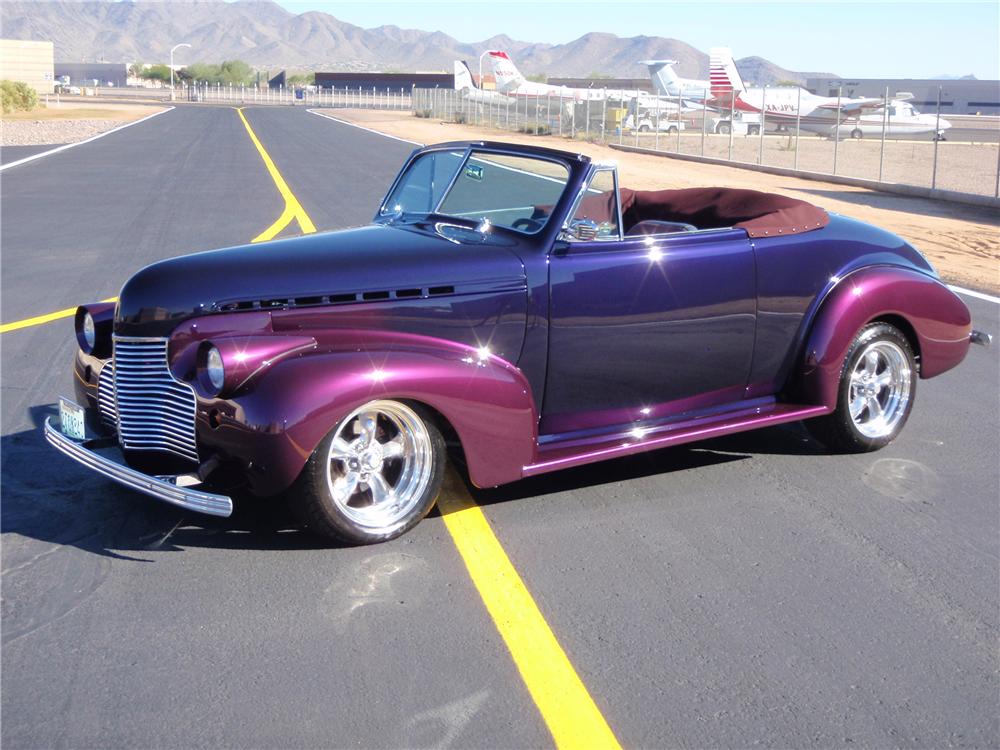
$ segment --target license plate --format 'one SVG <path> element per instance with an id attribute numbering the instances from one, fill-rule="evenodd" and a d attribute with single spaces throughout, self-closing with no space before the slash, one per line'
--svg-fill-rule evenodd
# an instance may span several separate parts
<path id="1" fill-rule="evenodd" d="M 60 398 L 59 405 L 59 410 L 61 430 L 66 436 L 76 439 L 82 440 L 86 439 L 85 416 L 85 411 L 82 407 L 64 398 Z"/>

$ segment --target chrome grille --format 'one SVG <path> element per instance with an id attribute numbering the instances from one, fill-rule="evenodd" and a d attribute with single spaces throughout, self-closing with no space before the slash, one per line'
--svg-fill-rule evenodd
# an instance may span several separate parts
<path id="1" fill-rule="evenodd" d="M 114 392 L 114 368 L 112 362 L 108 361 L 101 369 L 98 380 L 98 402 L 100 417 L 103 424 L 113 429 L 117 429 L 117 415 Z"/>
<path id="2" fill-rule="evenodd" d="M 198 457 L 195 433 L 196 400 L 194 391 L 190 386 L 173 378 L 167 363 L 167 339 L 115 337 L 113 368 L 114 396 L 120 442 L 124 448 L 134 450 L 162 450 L 171 452 L 196 462 Z"/>

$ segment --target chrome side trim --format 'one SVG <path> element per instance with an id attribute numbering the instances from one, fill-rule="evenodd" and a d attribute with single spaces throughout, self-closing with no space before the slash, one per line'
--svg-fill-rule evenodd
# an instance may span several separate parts
<path id="1" fill-rule="evenodd" d="M 189 481 L 189 475 L 153 477 L 114 461 L 89 449 L 84 443 L 65 436 L 56 425 L 53 416 L 45 420 L 44 431 L 46 440 L 58 450 L 79 463 L 120 484 L 155 498 L 189 510 L 215 516 L 228 517 L 234 512 L 231 497 L 201 491 L 188 486 L 181 486 Z"/>
<path id="2" fill-rule="evenodd" d="M 990 334 L 976 330 L 972 330 L 970 334 L 970 343 L 973 344 L 985 347 L 989 347 L 993 338 Z"/>

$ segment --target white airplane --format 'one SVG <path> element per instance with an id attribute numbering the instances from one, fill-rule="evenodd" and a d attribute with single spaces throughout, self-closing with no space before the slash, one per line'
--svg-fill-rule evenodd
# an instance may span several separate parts
<path id="1" fill-rule="evenodd" d="M 677 113 L 678 108 L 676 100 L 649 94 L 643 91 L 596 88 L 574 88 L 528 81 L 518 70 L 506 51 L 488 51 L 496 82 L 497 90 L 508 96 L 519 97 L 559 97 L 579 102 L 611 100 L 627 104 L 638 98 L 639 107 Z M 680 111 L 685 112 L 692 108 L 683 102 Z"/>
<path id="2" fill-rule="evenodd" d="M 866 111 L 883 108 L 883 101 L 879 98 L 843 98 L 818 96 L 798 87 L 764 88 L 746 88 L 738 71 L 728 48 L 712 48 L 710 52 L 710 105 L 721 112 L 731 107 L 741 112 L 763 114 L 766 125 L 777 126 L 799 125 L 802 129 L 821 132 L 845 121 L 858 118 Z"/>
<path id="3" fill-rule="evenodd" d="M 537 97 L 562 97 L 581 101 L 592 100 L 601 100 L 605 98 L 604 89 L 589 89 L 573 88 L 529 81 L 521 74 L 505 51 L 493 50 L 487 52 L 495 77 L 497 90 L 508 96 L 522 97 L 526 96 Z M 621 98 L 621 92 L 607 91 L 607 98 Z"/>
<path id="4" fill-rule="evenodd" d="M 840 135 L 858 139 L 870 136 L 875 137 L 881 136 L 884 126 L 886 135 L 893 137 L 933 133 L 938 140 L 945 140 L 944 132 L 951 127 L 951 123 L 933 114 L 921 113 L 906 100 L 912 95 L 897 94 L 897 98 L 890 101 L 887 111 L 880 113 L 864 114 L 855 119 L 848 119 L 839 125 Z M 829 133 L 833 134 L 832 126 Z"/>
<path id="5" fill-rule="evenodd" d="M 638 63 L 647 66 L 650 76 L 657 94 L 668 97 L 677 97 L 696 102 L 702 102 L 711 97 L 709 93 L 711 86 L 708 80 L 682 78 L 677 75 L 673 68 L 678 62 L 674 60 L 645 60 Z"/>
<path id="6" fill-rule="evenodd" d="M 496 104 L 506 106 L 515 100 L 497 91 L 484 90 L 475 85 L 471 72 L 467 64 L 463 61 L 455 60 L 454 65 L 454 87 L 464 99 L 478 103 L 489 104 Z"/>

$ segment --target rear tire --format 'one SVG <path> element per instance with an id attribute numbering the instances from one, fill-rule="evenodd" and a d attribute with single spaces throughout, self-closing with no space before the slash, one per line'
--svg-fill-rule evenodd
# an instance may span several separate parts
<path id="1" fill-rule="evenodd" d="M 896 438 L 906 422 L 914 403 L 917 375 L 913 350 L 905 336 L 895 326 L 877 321 L 862 328 L 850 346 L 841 372 L 836 409 L 830 415 L 804 422 L 809 431 L 832 451 L 850 453 L 874 451 L 886 446 Z"/>
<path id="2" fill-rule="evenodd" d="M 293 489 L 293 509 L 309 529 L 321 535 L 351 544 L 371 544 L 398 537 L 415 526 L 433 507 L 441 486 L 446 458 L 444 441 L 433 420 L 421 407 L 391 400 L 376 400 L 363 405 L 344 418 L 316 447 Z"/>

